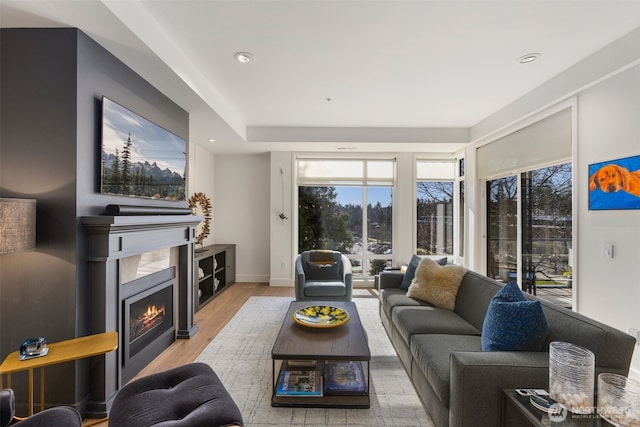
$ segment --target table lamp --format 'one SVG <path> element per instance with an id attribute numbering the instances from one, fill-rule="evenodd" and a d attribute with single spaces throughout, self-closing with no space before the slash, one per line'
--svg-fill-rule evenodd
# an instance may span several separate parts
<path id="1" fill-rule="evenodd" d="M 29 199 L 0 198 L 0 255 L 30 250 L 35 248 L 36 240 L 36 199 Z"/>

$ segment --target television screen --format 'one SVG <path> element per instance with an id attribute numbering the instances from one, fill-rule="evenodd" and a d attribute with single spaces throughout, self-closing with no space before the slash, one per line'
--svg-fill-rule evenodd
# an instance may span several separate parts
<path id="1" fill-rule="evenodd" d="M 187 149 L 185 140 L 103 96 L 102 104 L 101 193 L 134 197 L 175 201 L 184 201 L 186 197 L 186 183 Z"/>

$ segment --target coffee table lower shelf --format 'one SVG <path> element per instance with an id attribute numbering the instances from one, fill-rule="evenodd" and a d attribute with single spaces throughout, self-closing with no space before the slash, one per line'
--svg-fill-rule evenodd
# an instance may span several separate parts
<path id="1" fill-rule="evenodd" d="M 300 397 L 278 396 L 272 396 L 272 407 L 294 407 L 317 408 L 343 408 L 366 409 L 370 408 L 370 401 L 369 396 L 352 396 L 342 395 L 334 396 L 310 397 Z"/>
<path id="2" fill-rule="evenodd" d="M 369 391 L 370 371 L 369 361 L 360 361 L 366 364 L 365 377 L 366 375 L 366 390 L 361 394 L 335 394 L 319 396 L 280 396 L 276 394 L 277 383 L 280 376 L 280 369 L 287 369 L 316 370 L 317 375 L 323 375 L 323 361 L 316 361 L 316 367 L 287 367 L 287 360 L 280 360 L 272 359 L 273 376 L 272 383 L 273 389 L 271 403 L 271 407 L 293 407 L 316 408 L 338 408 L 361 409 L 370 409 L 370 403 Z M 277 362 L 281 362 L 279 370 L 276 368 Z M 322 384 L 324 383 L 324 377 Z"/>

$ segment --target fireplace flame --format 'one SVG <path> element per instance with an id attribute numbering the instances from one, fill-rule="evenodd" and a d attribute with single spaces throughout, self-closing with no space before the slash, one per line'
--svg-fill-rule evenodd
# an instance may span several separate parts
<path id="1" fill-rule="evenodd" d="M 156 305 L 151 305 L 153 306 L 148 306 L 147 310 L 145 314 L 147 318 L 149 318 L 157 316 L 161 314 L 164 315 L 165 313 L 165 308 L 164 306 L 160 306 L 160 308 L 157 308 Z"/>
<path id="2" fill-rule="evenodd" d="M 165 306 L 163 305 L 158 306 L 154 305 L 148 305 L 146 311 L 140 313 L 136 318 L 132 318 L 130 324 L 130 342 L 150 331 L 163 322 L 166 314 Z"/>

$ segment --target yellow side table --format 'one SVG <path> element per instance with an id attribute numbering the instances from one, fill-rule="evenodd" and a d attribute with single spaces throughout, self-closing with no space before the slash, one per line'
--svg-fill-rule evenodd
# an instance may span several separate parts
<path id="1" fill-rule="evenodd" d="M 118 348 L 118 332 L 112 331 L 73 339 L 54 343 L 47 344 L 49 350 L 47 355 L 40 357 L 24 360 L 20 360 L 18 351 L 9 354 L 0 366 L 0 388 L 2 388 L 2 375 L 7 373 L 7 387 L 11 388 L 11 373 L 28 370 L 29 415 L 33 415 L 33 405 L 34 401 L 33 392 L 33 368 L 40 368 L 40 411 L 44 410 L 44 367 L 61 363 L 103 354 L 110 352 Z"/>

